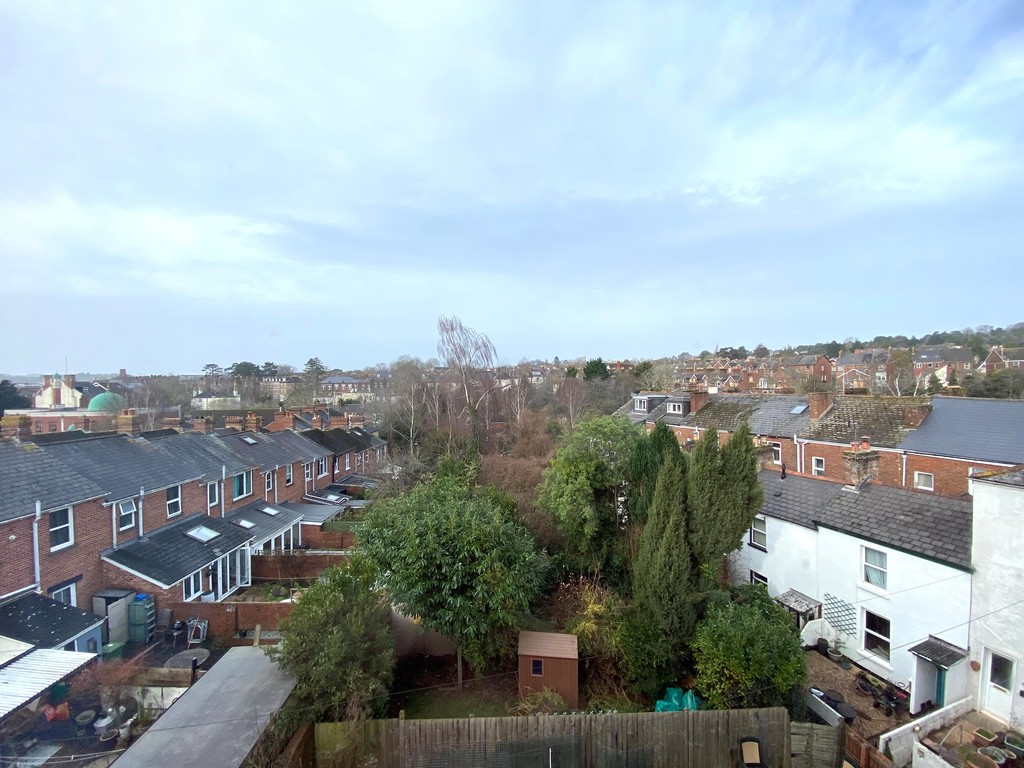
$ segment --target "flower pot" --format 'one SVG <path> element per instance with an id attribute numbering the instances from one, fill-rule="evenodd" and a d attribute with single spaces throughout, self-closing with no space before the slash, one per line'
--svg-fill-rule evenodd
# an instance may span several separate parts
<path id="1" fill-rule="evenodd" d="M 1018 759 L 1024 757 L 1024 735 L 1017 732 L 1009 731 L 1004 738 L 1004 747 L 1013 753 Z"/>
<path id="2" fill-rule="evenodd" d="M 996 739 L 996 734 L 984 728 L 977 728 L 973 734 L 973 741 L 976 746 L 980 748 L 992 746 Z"/>
<path id="3" fill-rule="evenodd" d="M 99 736 L 100 746 L 101 749 L 113 749 L 116 745 L 117 741 L 119 737 L 119 733 L 117 729 L 108 729 Z"/>
<path id="4" fill-rule="evenodd" d="M 843 656 L 842 652 L 831 648 L 829 648 L 827 653 L 830 660 L 837 663 L 840 662 Z"/>
<path id="5" fill-rule="evenodd" d="M 1006 761 L 1005 751 L 998 747 L 988 746 L 979 749 L 979 753 L 989 758 L 999 766 L 1003 765 Z"/>

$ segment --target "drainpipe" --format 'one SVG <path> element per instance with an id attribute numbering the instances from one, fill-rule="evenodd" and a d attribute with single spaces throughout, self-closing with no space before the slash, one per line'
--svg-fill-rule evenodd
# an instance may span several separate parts
<path id="1" fill-rule="evenodd" d="M 42 512 L 41 501 L 37 500 L 36 505 L 36 514 L 33 523 L 33 547 L 34 569 L 34 589 L 39 590 L 41 586 L 41 573 L 39 551 L 39 532 L 38 527 Z"/>
<path id="2" fill-rule="evenodd" d="M 226 465 L 222 465 L 222 479 L 220 491 L 220 509 L 222 519 L 225 515 L 225 504 L 224 497 L 226 490 Z"/>
<path id="3" fill-rule="evenodd" d="M 145 492 L 144 488 L 140 486 L 138 513 L 138 524 L 139 538 L 144 537 L 143 504 Z"/>
<path id="4" fill-rule="evenodd" d="M 907 465 L 907 460 L 908 456 L 906 450 L 902 454 L 902 472 L 901 487 L 906 487 Z"/>
<path id="5" fill-rule="evenodd" d="M 275 465 L 273 472 L 274 481 L 273 479 L 274 503 L 277 504 L 278 502 L 278 479 L 277 475 L 279 467 L 279 465 Z"/>
<path id="6" fill-rule="evenodd" d="M 796 451 L 797 466 L 796 473 L 802 473 L 802 464 L 800 446 L 796 433 L 795 435 L 794 433 L 793 440 Z"/>
<path id="7" fill-rule="evenodd" d="M 112 504 L 111 510 L 112 518 L 111 516 L 112 532 L 112 546 L 115 550 L 118 544 L 117 539 L 117 503 Z"/>

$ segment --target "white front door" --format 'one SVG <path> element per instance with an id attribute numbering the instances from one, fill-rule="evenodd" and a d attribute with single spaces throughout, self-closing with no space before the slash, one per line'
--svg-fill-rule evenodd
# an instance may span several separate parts
<path id="1" fill-rule="evenodd" d="M 1008 721 L 1011 713 L 1013 691 L 1016 672 L 1014 660 L 987 649 L 985 651 L 981 683 L 982 687 L 981 696 L 984 711 L 1004 721 Z"/>

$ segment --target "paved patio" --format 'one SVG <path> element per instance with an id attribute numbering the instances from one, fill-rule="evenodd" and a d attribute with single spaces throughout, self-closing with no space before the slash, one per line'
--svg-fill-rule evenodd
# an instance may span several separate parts
<path id="1" fill-rule="evenodd" d="M 954 766 L 963 766 L 968 756 L 978 750 L 973 741 L 974 731 L 978 728 L 983 728 L 995 733 L 1005 733 L 1007 726 L 979 712 L 973 711 L 968 713 L 951 725 L 931 732 L 921 739 L 923 744 Z"/>
<path id="2" fill-rule="evenodd" d="M 872 697 L 858 691 L 855 684 L 860 668 L 854 665 L 849 669 L 843 669 L 839 664 L 820 654 L 815 649 L 806 653 L 809 684 L 824 691 L 839 694 L 841 700 L 855 709 L 857 714 L 852 725 L 853 729 L 869 740 L 877 740 L 878 736 L 912 720 L 907 710 L 903 708 L 887 717 L 882 708 L 876 708 Z"/>

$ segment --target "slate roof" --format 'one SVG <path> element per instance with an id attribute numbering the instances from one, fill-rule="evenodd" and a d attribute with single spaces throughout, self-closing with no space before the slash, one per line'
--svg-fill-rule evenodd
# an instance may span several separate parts
<path id="1" fill-rule="evenodd" d="M 102 559 L 139 575 L 163 588 L 169 588 L 196 571 L 216 561 L 219 557 L 232 551 L 245 544 L 252 537 L 249 532 L 227 519 L 198 515 L 192 515 L 114 550 L 105 550 Z M 186 533 L 200 524 L 220 534 L 216 538 L 204 543 L 190 536 Z"/>
<path id="2" fill-rule="evenodd" d="M 714 427 L 720 431 L 734 432 L 745 420 L 749 425 L 751 432 L 756 435 L 791 436 L 807 428 L 809 421 L 808 396 L 776 395 L 735 395 L 722 394 L 710 396 L 708 403 L 698 411 L 687 416 L 681 423 L 686 426 L 704 428 Z M 792 413 L 799 408 L 803 408 L 800 413 Z"/>
<path id="3" fill-rule="evenodd" d="M 156 490 L 197 479 L 199 475 L 194 468 L 181 462 L 169 460 L 167 454 L 158 448 L 158 444 L 121 435 L 42 446 L 45 452 L 70 466 L 105 490 L 111 500 L 118 500 L 138 495 L 141 485 L 147 490 Z"/>
<path id="4" fill-rule="evenodd" d="M 74 638 L 105 620 L 101 617 L 36 593 L 31 593 L 0 606 L 0 626 L 5 636 L 43 648 L 61 648 Z"/>
<path id="5" fill-rule="evenodd" d="M 219 480 L 225 474 L 230 477 L 243 471 L 256 468 L 260 465 L 250 457 L 241 457 L 216 436 L 192 432 L 155 438 L 149 438 L 159 450 L 167 456 L 168 460 L 189 466 L 196 477 L 206 481 Z"/>
<path id="6" fill-rule="evenodd" d="M 971 565 L 972 515 L 972 502 L 938 496 L 933 494 L 875 485 L 864 485 L 856 492 L 844 489 L 820 516 L 818 524 L 888 546 L 965 569 Z"/>
<path id="7" fill-rule="evenodd" d="M 20 443 L 10 440 L 2 440 L 0 446 L 0 523 L 35 513 L 36 501 L 41 502 L 43 511 L 48 511 L 86 500 L 105 496 L 103 488 L 32 443 Z"/>
<path id="8" fill-rule="evenodd" d="M 874 446 L 897 448 L 912 431 L 904 425 L 908 409 L 928 406 L 929 398 L 854 396 L 843 396 L 836 399 L 834 404 L 824 416 L 801 432 L 801 436 L 816 441 L 846 444 L 867 435 Z"/>
<path id="9" fill-rule="evenodd" d="M 247 531 L 256 546 L 270 539 L 280 535 L 302 519 L 302 513 L 279 504 L 269 504 L 262 501 L 247 504 L 229 515 L 224 519 Z M 254 524 L 250 529 L 241 525 L 242 519 Z"/>
<path id="10" fill-rule="evenodd" d="M 884 350 L 864 350 L 856 352 L 849 352 L 839 357 L 836 364 L 840 366 L 879 365 L 888 363 L 890 356 L 888 351 Z"/>
<path id="11" fill-rule="evenodd" d="M 967 657 L 967 651 L 937 637 L 929 635 L 928 639 L 908 649 L 910 653 L 914 654 L 930 662 L 943 669 L 948 669 L 954 664 Z"/>
<path id="12" fill-rule="evenodd" d="M 763 470 L 759 475 L 764 494 L 763 515 L 813 529 L 821 526 L 964 569 L 970 568 L 972 529 L 972 502 L 938 496 L 928 493 L 868 484 L 857 490 L 824 480 L 790 475 L 782 482 L 777 472 Z"/>
<path id="13" fill-rule="evenodd" d="M 914 350 L 913 363 L 944 362 L 949 363 L 960 362 L 973 363 L 974 358 L 973 351 L 968 348 L 937 345 L 921 345 Z"/>
<path id="14" fill-rule="evenodd" d="M 950 397 L 935 397 L 932 401 L 932 411 L 919 428 L 905 438 L 899 445 L 901 449 L 913 452 L 1012 464 L 1024 463 L 1024 401 Z"/>
<path id="15" fill-rule="evenodd" d="M 1019 487 L 1024 487 L 1024 469 L 1016 469 L 1013 471 L 987 477 L 984 478 L 985 480 L 1001 484 Z"/>
<path id="16" fill-rule="evenodd" d="M 764 494 L 764 501 L 761 514 L 805 527 L 813 529 L 822 512 L 842 490 L 842 484 L 788 474 L 785 480 L 780 480 L 780 472 L 763 469 L 758 475 Z"/>
<path id="17" fill-rule="evenodd" d="M 276 506 L 285 508 L 301 514 L 301 524 L 319 525 L 326 521 L 334 519 L 344 510 L 342 506 L 334 504 L 324 504 L 287 502 Z"/>
<path id="18" fill-rule="evenodd" d="M 331 456 L 330 451 L 290 430 L 284 430 L 279 432 L 242 432 L 218 436 L 227 448 L 242 460 L 251 462 L 262 469 L 271 469 L 277 466 L 299 462 L 310 462 L 317 458 Z M 247 440 L 256 441 L 250 444 Z"/>

